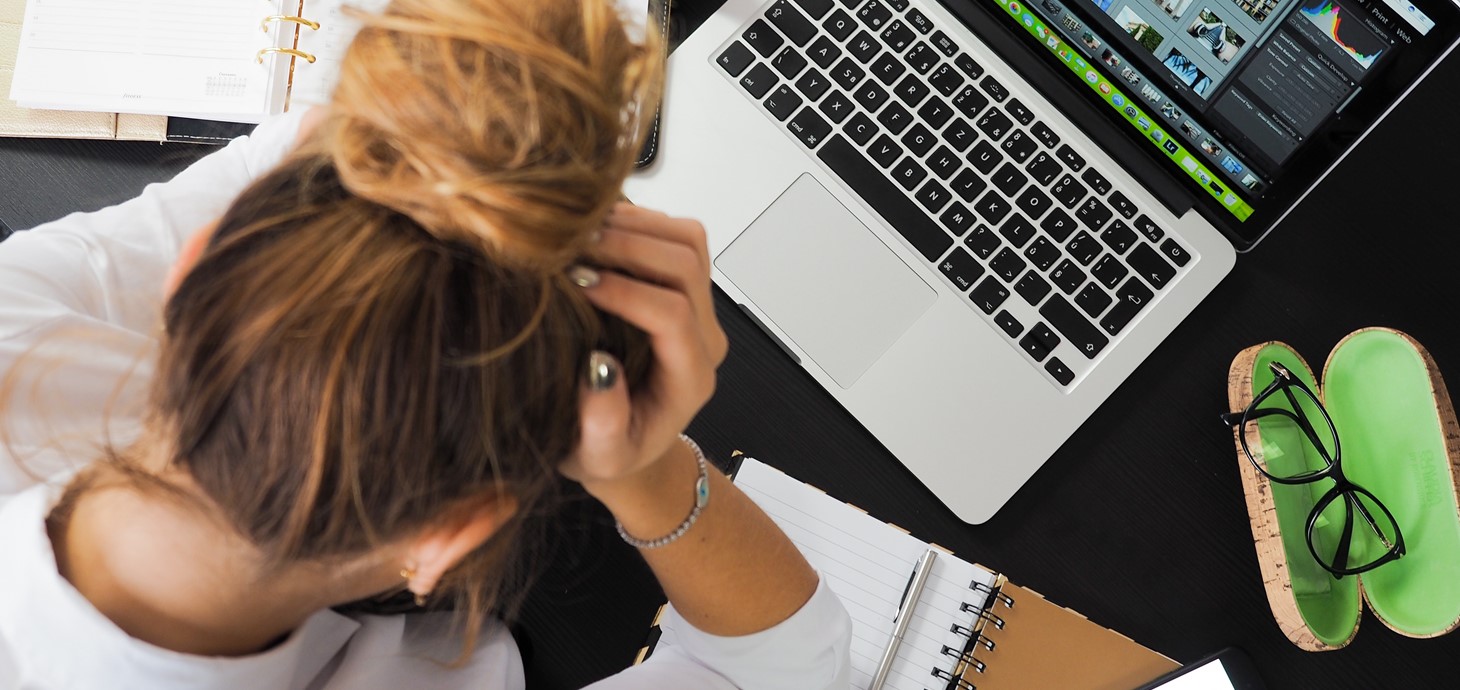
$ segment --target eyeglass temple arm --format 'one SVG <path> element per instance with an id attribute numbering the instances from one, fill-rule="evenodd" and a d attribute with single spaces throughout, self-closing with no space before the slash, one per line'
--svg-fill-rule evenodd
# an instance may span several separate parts
<path id="1" fill-rule="evenodd" d="M 1296 422 L 1300 423 L 1297 416 L 1287 410 L 1279 408 L 1261 408 L 1263 409 L 1254 410 L 1249 414 L 1244 411 L 1222 413 L 1220 417 L 1223 423 L 1230 427 L 1235 427 L 1241 424 L 1245 413 L 1251 419 L 1258 419 L 1275 414 L 1288 417 Z"/>

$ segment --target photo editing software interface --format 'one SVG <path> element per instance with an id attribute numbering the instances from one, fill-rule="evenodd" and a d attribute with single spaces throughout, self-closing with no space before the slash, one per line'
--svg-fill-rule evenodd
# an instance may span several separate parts
<path id="1" fill-rule="evenodd" d="M 1283 167 L 1325 123 L 1347 106 L 1398 52 L 1435 29 L 1435 21 L 1408 0 L 993 0 L 1145 138 L 1240 220 L 1246 220 Z M 1068 5 L 1081 4 L 1081 15 Z"/>

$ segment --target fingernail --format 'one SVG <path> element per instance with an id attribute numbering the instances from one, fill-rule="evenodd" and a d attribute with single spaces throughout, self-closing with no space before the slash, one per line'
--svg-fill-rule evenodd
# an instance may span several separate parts
<path id="1" fill-rule="evenodd" d="M 598 244 L 602 239 L 602 230 L 594 230 L 591 234 L 589 238 L 590 244 Z"/>
<path id="2" fill-rule="evenodd" d="M 589 387 L 595 391 L 602 391 L 610 389 L 615 385 L 619 372 L 619 368 L 615 359 L 607 353 L 600 351 L 593 351 L 590 356 L 588 378 Z"/>
<path id="3" fill-rule="evenodd" d="M 568 278 L 575 284 L 583 288 L 590 288 L 596 286 L 600 281 L 600 277 L 597 271 L 585 266 L 575 265 L 570 268 L 567 272 Z"/>

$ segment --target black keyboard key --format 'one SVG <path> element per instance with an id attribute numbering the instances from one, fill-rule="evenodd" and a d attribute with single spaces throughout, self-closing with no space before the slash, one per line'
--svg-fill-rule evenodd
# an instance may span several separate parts
<path id="1" fill-rule="evenodd" d="M 1038 145 L 1033 138 L 1021 130 L 1015 129 L 1004 142 L 1002 146 L 1007 154 L 1017 163 L 1021 164 L 1028 160 L 1033 153 L 1038 149 Z"/>
<path id="2" fill-rule="evenodd" d="M 1144 235 L 1153 243 L 1159 242 L 1164 237 L 1165 233 L 1157 224 L 1144 214 L 1135 220 L 1135 228 Z"/>
<path id="3" fill-rule="evenodd" d="M 1013 197 L 1027 182 L 1027 176 L 1016 166 L 1012 163 L 1006 162 L 994 173 L 990 177 L 990 181 L 1002 192 L 1005 197 Z"/>
<path id="4" fill-rule="evenodd" d="M 1085 282 L 1086 274 L 1074 263 L 1068 259 L 1063 259 L 1049 275 L 1054 284 L 1067 294 L 1071 294 Z"/>
<path id="5" fill-rule="evenodd" d="M 921 158 L 927 154 L 937 142 L 936 136 L 921 123 L 916 123 L 903 134 L 901 140 L 914 156 Z"/>
<path id="6" fill-rule="evenodd" d="M 1074 208 L 1086 195 L 1086 189 L 1077 181 L 1075 177 L 1067 173 L 1058 180 L 1051 189 L 1051 194 L 1067 208 Z"/>
<path id="7" fill-rule="evenodd" d="M 1167 239 L 1161 246 L 1161 253 L 1169 259 L 1179 267 L 1183 267 L 1190 261 L 1190 256 L 1186 250 L 1176 243 L 1174 239 Z"/>
<path id="8" fill-rule="evenodd" d="M 910 74 L 903 78 L 893 90 L 897 97 L 910 108 L 916 107 L 930 94 L 930 89 L 915 75 Z"/>
<path id="9" fill-rule="evenodd" d="M 1153 295 L 1139 280 L 1133 277 L 1125 283 L 1117 293 L 1116 298 L 1116 303 L 1100 322 L 1101 328 L 1110 335 L 1116 335 L 1149 303 Z"/>
<path id="10" fill-rule="evenodd" d="M 932 214 L 937 214 L 951 198 L 950 192 L 935 179 L 929 179 L 922 187 L 915 196 L 915 200 Z"/>
<path id="11" fill-rule="evenodd" d="M 831 79 L 847 91 L 851 91 L 862 82 L 866 73 L 849 58 L 843 58 L 830 73 Z"/>
<path id="12" fill-rule="evenodd" d="M 971 202 L 989 186 L 986 181 L 970 169 L 964 168 L 952 181 L 953 190 L 965 201 Z"/>
<path id="13" fill-rule="evenodd" d="M 832 133 L 832 127 L 809 106 L 804 108 L 787 124 L 787 128 L 808 148 L 815 148 Z"/>
<path id="14" fill-rule="evenodd" d="M 987 314 L 992 314 L 1002 305 L 1009 295 L 1009 291 L 992 276 L 987 276 L 979 283 L 970 294 L 970 299 L 982 310 Z"/>
<path id="15" fill-rule="evenodd" d="M 987 141 L 982 141 L 968 154 L 967 158 L 974 167 L 984 174 L 989 174 L 1003 162 L 1004 158 L 994 145 Z"/>
<path id="16" fill-rule="evenodd" d="M 746 42 L 762 56 L 768 58 L 784 44 L 784 39 L 763 20 L 757 19 L 742 35 Z"/>
<path id="17" fill-rule="evenodd" d="M 879 0 L 869 0 L 857 13 L 858 19 L 873 30 L 880 30 L 893 16 L 892 11 Z"/>
<path id="18" fill-rule="evenodd" d="M 1101 239 L 1111 250 L 1115 255 L 1124 255 L 1138 240 L 1135 232 L 1123 220 L 1116 218 L 1101 234 Z"/>
<path id="19" fill-rule="evenodd" d="M 1000 228 L 1000 234 L 1015 248 L 1021 248 L 1036 236 L 1036 229 L 1029 221 L 1018 214 L 1013 214 Z"/>
<path id="20" fill-rule="evenodd" d="M 828 36 L 819 36 L 807 50 L 807 54 L 820 68 L 827 69 L 842 55 L 842 51 Z"/>
<path id="21" fill-rule="evenodd" d="M 957 117 L 941 134 L 941 137 L 950 147 L 959 152 L 966 151 L 978 137 L 977 133 L 967 121 Z"/>
<path id="22" fill-rule="evenodd" d="M 1015 292 L 1032 306 L 1037 306 L 1051 291 L 1051 285 L 1034 270 L 1030 270 L 1025 273 L 1015 285 Z"/>
<path id="23" fill-rule="evenodd" d="M 974 257 L 962 248 L 955 248 L 939 264 L 939 270 L 961 291 L 967 291 L 972 288 L 976 280 L 984 274 L 985 270 Z"/>
<path id="24" fill-rule="evenodd" d="M 918 115 L 934 130 L 940 129 L 952 117 L 953 112 L 950 106 L 940 98 L 933 96 L 924 102 L 918 110 Z"/>
<path id="25" fill-rule="evenodd" d="M 1025 257 L 1037 268 L 1041 271 L 1048 271 L 1062 256 L 1059 248 L 1042 236 L 1036 238 L 1024 252 Z"/>
<path id="26" fill-rule="evenodd" d="M 960 53 L 954 60 L 955 65 L 972 79 L 977 79 L 983 75 L 984 70 L 978 63 L 965 53 Z"/>
<path id="27" fill-rule="evenodd" d="M 903 151 L 888 135 L 882 134 L 868 149 L 868 155 L 881 166 L 885 168 L 890 166 L 902 157 Z"/>
<path id="28" fill-rule="evenodd" d="M 1002 244 L 1001 240 L 992 228 L 987 225 L 980 224 L 964 239 L 964 243 L 978 258 L 988 260 Z"/>
<path id="29" fill-rule="evenodd" d="M 785 47 L 771 61 L 772 66 L 787 79 L 793 79 L 807 66 L 808 62 L 801 54 L 791 47 Z"/>
<path id="30" fill-rule="evenodd" d="M 916 34 L 901 20 L 892 20 L 880 34 L 885 45 L 894 52 L 899 54 L 906 50 L 916 38 Z"/>
<path id="31" fill-rule="evenodd" d="M 948 64 L 944 63 L 931 72 L 928 78 L 930 84 L 944 96 L 952 96 L 964 82 L 963 77 Z"/>
<path id="32" fill-rule="evenodd" d="M 765 100 L 763 104 L 768 111 L 779 121 L 784 121 L 792 115 L 803 103 L 802 98 L 792 91 L 789 85 L 783 85 L 776 88 Z"/>
<path id="33" fill-rule="evenodd" d="M 932 21 L 918 9 L 914 8 L 906 14 L 909 25 L 922 34 L 928 34 L 933 28 Z"/>
<path id="34" fill-rule="evenodd" d="M 1045 364 L 1045 370 L 1062 385 L 1068 386 L 1074 379 L 1074 373 L 1057 357 L 1051 357 Z"/>
<path id="35" fill-rule="evenodd" d="M 796 88 L 809 100 L 814 102 L 820 99 L 830 87 L 830 81 L 823 75 L 815 69 L 809 69 L 795 83 Z"/>
<path id="36" fill-rule="evenodd" d="M 799 46 L 804 46 L 817 34 L 816 27 L 787 0 L 777 0 L 765 14 L 777 28 L 778 28 L 793 42 Z"/>
<path id="37" fill-rule="evenodd" d="M 1013 99 L 1004 105 L 1006 112 L 1022 125 L 1028 126 L 1034 121 L 1035 117 L 1033 113 L 1019 99 Z"/>
<path id="38" fill-rule="evenodd" d="M 1008 98 L 1009 94 L 1008 90 L 999 82 L 991 76 L 987 76 L 980 83 L 981 88 L 992 97 L 996 102 L 1003 102 Z"/>
<path id="39" fill-rule="evenodd" d="M 1037 186 L 1029 185 L 1018 197 L 1015 202 L 1015 206 L 1021 209 L 1032 219 L 1037 220 L 1054 205 L 1051 201 Z"/>
<path id="40" fill-rule="evenodd" d="M 834 38 L 838 41 L 845 41 L 853 32 L 857 27 L 850 16 L 840 9 L 836 9 L 822 24 L 823 28 Z"/>
<path id="41" fill-rule="evenodd" d="M 933 174 L 943 180 L 948 180 L 953 174 L 957 172 L 961 164 L 961 160 L 956 153 L 944 146 L 939 146 L 925 161 Z"/>
<path id="42" fill-rule="evenodd" d="M 962 237 L 968 230 L 974 220 L 973 213 L 966 208 L 962 203 L 955 201 L 938 217 L 944 226 L 957 237 Z M 995 246 L 997 248 L 997 238 L 994 238 Z"/>
<path id="43" fill-rule="evenodd" d="M 1043 122 L 1036 122 L 1030 126 L 1030 131 L 1034 134 L 1035 138 L 1042 142 L 1045 146 L 1052 149 L 1059 145 L 1060 141 L 1060 137 L 1050 128 Z"/>
<path id="44" fill-rule="evenodd" d="M 973 119 L 989 104 L 989 99 L 970 84 L 962 88 L 952 100 L 953 106 L 966 117 Z"/>
<path id="45" fill-rule="evenodd" d="M 796 3 L 809 15 L 815 19 L 819 19 L 833 8 L 833 4 L 832 0 L 796 0 Z"/>
<path id="46" fill-rule="evenodd" d="M 1063 210 L 1056 207 L 1044 219 L 1041 223 L 1041 227 L 1057 242 L 1064 242 L 1076 228 L 1075 221 L 1066 214 Z"/>
<path id="47" fill-rule="evenodd" d="M 858 112 L 842 127 L 843 132 L 859 145 L 866 145 L 879 131 L 877 125 L 866 114 Z"/>
<path id="48" fill-rule="evenodd" d="M 892 178 L 907 191 L 911 191 L 927 176 L 927 172 L 911 157 L 904 157 L 901 162 L 896 165 L 891 172 Z"/>
<path id="49" fill-rule="evenodd" d="M 1110 254 L 1105 254 L 1091 269 L 1092 276 L 1107 288 L 1113 290 L 1129 273 L 1129 269 L 1116 257 Z"/>
<path id="50" fill-rule="evenodd" d="M 1103 196 L 1108 193 L 1112 189 L 1112 185 L 1103 175 L 1093 168 L 1089 168 L 1082 173 L 1081 177 L 1097 195 Z"/>
<path id="51" fill-rule="evenodd" d="M 1012 205 L 995 191 L 991 190 L 982 196 L 974 206 L 974 210 L 982 218 L 991 223 L 998 223 L 1004 219 L 1012 209 Z"/>
<path id="52" fill-rule="evenodd" d="M 988 109 L 976 123 L 977 127 L 992 140 L 999 141 L 1009 130 L 1014 123 L 1007 116 L 997 109 Z"/>
<path id="53" fill-rule="evenodd" d="M 1013 283 L 1027 267 L 1026 263 L 1013 249 L 1005 248 L 1000 250 L 990 262 L 990 269 L 1006 283 Z"/>
<path id="54" fill-rule="evenodd" d="M 884 53 L 868 67 L 870 72 L 880 80 L 883 84 L 890 85 L 905 73 L 907 69 L 896 57 L 889 53 Z"/>
<path id="55" fill-rule="evenodd" d="M 934 33 L 930 39 L 933 45 L 948 58 L 954 57 L 958 51 L 958 47 L 952 39 L 940 30 Z"/>
<path id="56" fill-rule="evenodd" d="M 1110 194 L 1108 200 L 1115 211 L 1119 213 L 1127 219 L 1133 218 L 1137 214 L 1137 209 L 1134 203 L 1122 193 L 1117 191 Z"/>
<path id="57" fill-rule="evenodd" d="M 743 43 L 735 41 L 717 58 L 717 62 L 729 75 L 738 77 L 755 59 L 749 48 Z"/>
<path id="58" fill-rule="evenodd" d="M 1066 166 L 1077 172 L 1085 167 L 1086 161 L 1077 153 L 1067 145 L 1062 145 L 1057 150 L 1057 156 L 1064 162 Z"/>
<path id="59" fill-rule="evenodd" d="M 868 113 L 876 113 L 891 97 L 873 80 L 868 79 L 862 82 L 853 93 L 853 97 Z"/>
<path id="60" fill-rule="evenodd" d="M 909 0 L 883 0 L 887 5 L 898 12 L 905 10 L 909 4 Z"/>
<path id="61" fill-rule="evenodd" d="M 859 151 L 841 135 L 833 135 L 817 154 L 852 190 L 875 210 L 928 261 L 933 261 L 942 256 L 953 243 L 952 237 L 929 218 L 924 211 L 911 200 Z"/>
<path id="62" fill-rule="evenodd" d="M 878 121 L 893 134 L 901 134 L 913 121 L 911 113 L 898 103 L 892 101 L 877 117 Z M 871 82 L 864 84 L 863 89 L 876 86 Z"/>
<path id="63" fill-rule="evenodd" d="M 764 64 L 757 64 L 739 80 L 742 87 L 756 99 L 762 98 L 777 84 L 778 79 L 768 66 Z"/>
<path id="64" fill-rule="evenodd" d="M 1060 342 L 1059 337 L 1047 326 L 1042 322 L 1036 324 L 1019 342 L 1020 347 L 1036 361 L 1042 361 Z"/>
<path id="65" fill-rule="evenodd" d="M 1098 230 L 1113 217 L 1113 212 L 1096 197 L 1090 196 L 1076 211 L 1076 216 L 1084 225 L 1092 230 Z"/>
<path id="66" fill-rule="evenodd" d="M 1113 300 L 1105 291 L 1101 290 L 1099 286 L 1092 282 L 1087 285 L 1075 298 L 1075 304 L 1083 311 L 1092 318 L 1096 318 L 1108 308 Z"/>
<path id="67" fill-rule="evenodd" d="M 873 35 L 865 31 L 860 31 L 846 45 L 847 51 L 862 64 L 869 64 L 881 51 L 880 44 Z"/>
<path id="68" fill-rule="evenodd" d="M 1094 237 L 1085 231 L 1080 231 L 1066 246 L 1066 250 L 1079 264 L 1087 266 L 1100 254 L 1101 247 Z"/>
<path id="69" fill-rule="evenodd" d="M 921 75 L 925 75 L 938 63 L 939 58 L 933 49 L 923 42 L 918 42 L 904 57 L 904 61 L 916 72 Z"/>
<path id="70" fill-rule="evenodd" d="M 831 95 L 819 104 L 818 109 L 834 123 L 840 124 L 855 112 L 855 106 L 851 100 L 840 91 L 833 91 Z"/>
<path id="71" fill-rule="evenodd" d="M 1175 268 L 1147 244 L 1143 243 L 1133 249 L 1127 258 L 1128 263 L 1135 273 L 1155 288 L 1160 289 L 1164 288 L 1176 274 Z"/>
<path id="72" fill-rule="evenodd" d="M 1079 353 L 1092 360 L 1109 343 L 1109 339 L 1094 326 L 1061 295 L 1055 294 L 1048 299 L 1038 311 Z"/>
<path id="73" fill-rule="evenodd" d="M 1017 337 L 1023 330 L 1023 325 L 1006 310 L 1001 310 L 995 318 L 995 322 L 1010 338 Z"/>
<path id="74" fill-rule="evenodd" d="M 1064 170 L 1051 154 L 1044 152 L 1039 152 L 1026 167 L 1032 179 L 1042 186 L 1049 186 Z"/>

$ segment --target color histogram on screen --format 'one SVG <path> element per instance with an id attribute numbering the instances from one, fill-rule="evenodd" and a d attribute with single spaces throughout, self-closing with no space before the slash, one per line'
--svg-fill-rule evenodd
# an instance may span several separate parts
<path id="1" fill-rule="evenodd" d="M 1299 9 L 1308 19 L 1365 69 L 1370 68 L 1387 46 L 1386 42 L 1362 24 L 1362 20 L 1351 16 L 1347 10 L 1335 0 L 1310 0 Z"/>

